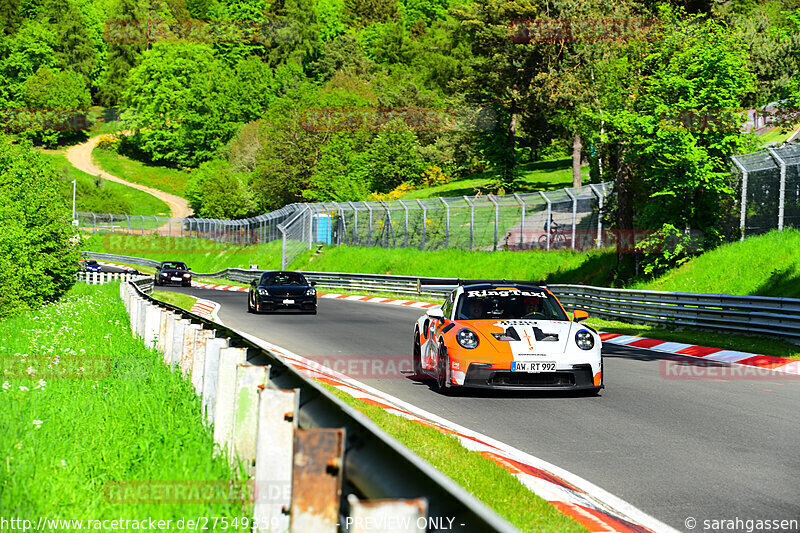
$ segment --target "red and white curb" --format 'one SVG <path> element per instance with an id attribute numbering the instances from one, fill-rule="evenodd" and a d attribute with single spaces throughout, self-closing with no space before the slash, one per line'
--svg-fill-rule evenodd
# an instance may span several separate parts
<path id="1" fill-rule="evenodd" d="M 567 471 L 506 444 L 442 418 L 303 357 L 249 334 L 239 333 L 253 342 L 277 355 L 308 377 L 312 377 L 329 384 L 351 396 L 367 403 L 381 408 L 387 412 L 455 436 L 465 448 L 479 453 L 512 474 L 527 488 L 556 507 L 564 514 L 571 517 L 592 533 L 647 533 L 651 532 L 678 533 L 674 529 L 597 486 Z"/>
<path id="2" fill-rule="evenodd" d="M 601 340 L 605 343 L 627 346 L 701 359 L 703 360 L 768 370 L 800 376 L 800 360 L 762 355 L 744 352 L 688 344 L 676 342 L 671 342 L 636 336 L 600 332 Z"/>
<path id="3" fill-rule="evenodd" d="M 197 299 L 190 310 L 190 312 L 218 323 L 222 324 L 217 315 L 220 308 L 220 304 L 211 300 L 201 299 Z"/>
<path id="4" fill-rule="evenodd" d="M 133 272 L 137 270 L 127 265 L 101 261 L 97 261 L 99 265 L 109 266 L 119 268 L 124 270 L 128 272 Z"/>
<path id="5" fill-rule="evenodd" d="M 321 293 L 317 292 L 318 297 L 329 299 L 336 299 L 369 303 L 380 303 L 384 304 L 423 308 L 425 309 L 435 307 L 439 307 L 439 304 L 409 300 L 364 296 L 363 296 L 329 293 Z"/>
<path id="6" fill-rule="evenodd" d="M 248 291 L 248 287 L 244 287 L 225 285 L 221 285 L 192 281 L 191 283 L 192 287 L 213 290 L 231 291 L 244 292 Z"/>

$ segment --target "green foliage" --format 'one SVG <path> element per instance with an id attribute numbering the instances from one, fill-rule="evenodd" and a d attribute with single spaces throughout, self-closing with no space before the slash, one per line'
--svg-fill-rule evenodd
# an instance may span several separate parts
<path id="1" fill-rule="evenodd" d="M 195 215 L 207 218 L 232 219 L 243 218 L 254 214 L 255 204 L 249 186 L 247 174 L 233 172 L 226 161 L 215 160 L 201 164 L 198 168 L 193 171 L 186 185 L 186 196 L 189 200 Z"/>
<path id="2" fill-rule="evenodd" d="M 333 201 L 341 202 L 362 200 L 366 199 L 371 189 L 368 168 L 368 155 L 364 153 L 366 136 L 362 134 L 353 135 L 340 133 L 332 136 L 320 151 L 320 158 L 309 180 L 309 188 L 303 191 L 303 197 L 309 200 L 322 202 Z"/>
<path id="3" fill-rule="evenodd" d="M 702 242 L 696 237 L 669 224 L 665 224 L 657 231 L 649 235 L 636 245 L 636 251 L 643 254 L 644 258 L 640 265 L 642 271 L 647 278 L 663 274 L 669 270 L 679 266 L 690 260 L 692 256 L 697 255 L 702 252 Z"/>
<path id="4" fill-rule="evenodd" d="M 4 287 L 0 295 L 0 316 L 6 316 L 56 300 L 73 285 L 79 251 L 69 242 L 73 235 L 68 207 L 63 199 L 55 170 L 27 144 L 13 144 L 7 137 L 0 137 L 0 224 L 3 228 L 0 238 L 0 286 Z"/>
<path id="5" fill-rule="evenodd" d="M 379 132 L 372 141 L 367 150 L 367 173 L 371 181 L 371 190 L 382 193 L 386 193 L 405 182 L 416 183 L 421 180 L 425 165 L 419 151 L 419 143 L 414 133 L 410 131 L 400 123 L 389 123 L 384 130 Z"/>

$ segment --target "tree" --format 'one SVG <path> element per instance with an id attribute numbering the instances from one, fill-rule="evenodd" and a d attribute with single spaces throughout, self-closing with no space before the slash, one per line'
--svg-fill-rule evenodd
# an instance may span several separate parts
<path id="1" fill-rule="evenodd" d="M 209 218 L 230 219 L 244 218 L 255 214 L 255 203 L 249 186 L 247 174 L 232 171 L 228 163 L 222 160 L 216 160 L 203 163 L 193 171 L 186 186 L 186 193 L 194 212 L 198 216 Z"/>
<path id="2" fill-rule="evenodd" d="M 415 134 L 411 131 L 401 122 L 393 122 L 388 124 L 374 137 L 367 150 L 367 167 L 372 191 L 384 193 L 391 191 L 402 183 L 418 183 L 425 168 L 424 162 L 420 154 L 420 146 Z"/>
<path id="3" fill-rule="evenodd" d="M 303 197 L 309 200 L 319 202 L 336 201 L 341 202 L 363 200 L 367 197 L 370 191 L 370 177 L 368 169 L 368 156 L 365 152 L 370 135 L 366 132 L 359 132 L 355 134 L 347 133 L 335 133 L 320 151 L 320 158 L 309 179 L 309 188 L 303 191 Z"/>
<path id="4" fill-rule="evenodd" d="M 0 235 L 0 293 L 0 316 L 7 316 L 56 300 L 72 286 L 80 252 L 72 242 L 74 231 L 69 221 L 70 213 L 59 187 L 56 171 L 27 143 L 14 144 L 8 137 L 0 137 L 0 224 L 4 228 Z"/>

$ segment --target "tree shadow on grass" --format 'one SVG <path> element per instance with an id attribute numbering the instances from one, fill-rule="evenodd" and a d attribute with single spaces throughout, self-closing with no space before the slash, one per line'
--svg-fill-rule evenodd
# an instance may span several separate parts
<path id="1" fill-rule="evenodd" d="M 794 266 L 773 270 L 769 276 L 752 293 L 752 295 L 796 298 L 800 297 L 800 274 Z"/>

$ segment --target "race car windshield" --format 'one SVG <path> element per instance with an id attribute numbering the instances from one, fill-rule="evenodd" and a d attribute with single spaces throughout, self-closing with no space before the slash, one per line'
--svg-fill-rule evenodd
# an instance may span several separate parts
<path id="1" fill-rule="evenodd" d="M 307 285 L 307 282 L 303 276 L 295 273 L 288 273 L 284 274 L 266 274 L 262 277 L 261 284 L 267 286 L 285 286 L 296 285 L 303 286 Z"/>
<path id="2" fill-rule="evenodd" d="M 545 292 L 540 290 L 530 291 L 524 290 L 516 291 L 500 290 L 483 290 L 481 291 L 465 291 L 459 301 L 456 314 L 457 319 L 464 320 L 491 319 L 525 319 L 565 321 L 569 319 L 556 301 Z"/>
<path id="3" fill-rule="evenodd" d="M 185 264 L 176 262 L 172 263 L 164 263 L 162 266 L 163 269 L 186 270 L 187 269 Z"/>

